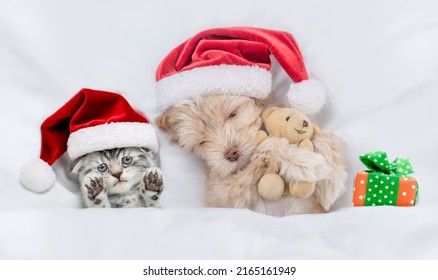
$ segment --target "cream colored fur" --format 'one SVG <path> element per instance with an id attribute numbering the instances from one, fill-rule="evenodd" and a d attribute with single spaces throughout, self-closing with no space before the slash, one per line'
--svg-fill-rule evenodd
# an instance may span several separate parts
<path id="1" fill-rule="evenodd" d="M 261 107 L 257 100 L 248 97 L 233 95 L 208 95 L 181 102 L 158 117 L 156 121 L 158 126 L 169 132 L 170 140 L 180 146 L 187 151 L 195 154 L 204 160 L 208 170 L 205 201 L 207 206 L 216 207 L 247 208 L 261 213 L 278 216 L 302 213 L 318 213 L 327 211 L 344 190 L 346 177 L 344 158 L 344 144 L 340 139 L 329 133 L 322 133 L 313 139 L 315 152 L 307 151 L 289 143 L 286 139 L 276 138 L 270 138 L 258 146 L 255 136 L 261 125 Z M 317 182 L 317 189 L 313 195 L 305 199 L 297 199 L 290 196 L 285 196 L 274 202 L 262 199 L 257 190 L 257 183 L 265 173 L 267 168 L 274 164 L 279 164 L 279 173 L 286 181 L 303 180 Z M 237 150 L 239 154 L 238 160 L 232 162 L 226 159 L 224 155 L 229 147 Z"/>

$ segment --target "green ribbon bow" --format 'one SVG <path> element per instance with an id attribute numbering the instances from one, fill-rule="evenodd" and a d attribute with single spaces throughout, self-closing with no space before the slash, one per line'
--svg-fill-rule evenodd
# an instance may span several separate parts
<path id="1" fill-rule="evenodd" d="M 372 172 L 382 172 L 386 174 L 393 174 L 402 176 L 406 176 L 410 174 L 415 173 L 409 160 L 405 158 L 396 158 L 393 162 L 389 163 L 388 158 L 386 152 L 382 151 L 375 151 L 373 152 L 365 153 L 359 157 L 362 163 Z"/>

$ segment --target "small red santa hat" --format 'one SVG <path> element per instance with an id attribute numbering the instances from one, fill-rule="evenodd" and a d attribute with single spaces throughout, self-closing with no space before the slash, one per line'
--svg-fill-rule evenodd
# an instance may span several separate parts
<path id="1" fill-rule="evenodd" d="M 41 130 L 42 138 L 40 158 L 25 165 L 21 171 L 20 180 L 25 187 L 34 192 L 43 192 L 47 190 L 54 184 L 56 177 L 51 166 L 67 151 L 70 158 L 74 160 L 88 153 L 108 149 L 128 147 L 145 147 L 154 152 L 158 152 L 158 145 L 156 133 L 146 117 L 134 110 L 123 96 L 115 93 L 88 89 L 82 89 L 62 107 L 42 123 Z"/>
<path id="2" fill-rule="evenodd" d="M 181 101 L 199 95 L 225 93 L 244 95 L 264 100 L 271 92 L 272 80 L 270 55 L 272 54 L 293 82 L 289 90 L 287 98 L 290 106 L 299 109 L 308 114 L 316 114 L 325 102 L 325 90 L 321 83 L 314 79 L 309 79 L 300 50 L 292 35 L 287 32 L 249 27 L 234 27 L 232 28 L 219 28 L 206 30 L 189 39 L 170 52 L 159 65 L 156 74 L 156 96 L 159 109 L 166 110 Z"/>

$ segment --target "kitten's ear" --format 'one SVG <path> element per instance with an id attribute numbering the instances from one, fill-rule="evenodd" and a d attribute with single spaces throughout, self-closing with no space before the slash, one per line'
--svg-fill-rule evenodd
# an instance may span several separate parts
<path id="1" fill-rule="evenodd" d="M 166 131 L 169 131 L 171 127 L 170 127 L 169 123 L 169 119 L 171 114 L 171 110 L 173 109 L 170 109 L 168 110 L 156 118 L 155 121 L 157 125 L 157 126 Z"/>
<path id="2" fill-rule="evenodd" d="M 146 154 L 150 153 L 152 151 L 148 148 L 144 147 L 139 147 L 140 151 Z"/>
<path id="3" fill-rule="evenodd" d="M 83 157 L 80 157 L 72 162 L 70 168 L 71 173 L 76 174 L 78 174 L 83 170 L 84 166 L 83 161 Z"/>

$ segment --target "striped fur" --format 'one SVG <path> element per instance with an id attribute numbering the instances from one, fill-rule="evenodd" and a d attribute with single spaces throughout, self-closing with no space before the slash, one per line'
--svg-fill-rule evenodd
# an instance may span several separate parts
<path id="1" fill-rule="evenodd" d="M 151 151 L 147 149 L 134 147 L 123 148 L 106 150 L 90 153 L 76 160 L 72 165 L 72 173 L 79 175 L 80 189 L 85 207 L 98 207 L 102 208 L 107 207 L 117 208 L 134 207 L 160 207 L 160 197 L 163 187 L 162 173 Z"/>

